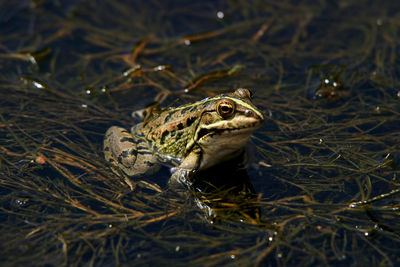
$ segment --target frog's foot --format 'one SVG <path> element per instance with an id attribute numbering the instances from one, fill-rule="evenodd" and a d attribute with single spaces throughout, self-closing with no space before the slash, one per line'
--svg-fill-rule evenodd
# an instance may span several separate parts
<path id="1" fill-rule="evenodd" d="M 134 123 L 138 123 L 142 121 L 143 121 L 144 118 L 146 113 L 145 112 L 146 109 L 140 109 L 142 110 L 137 110 L 132 112 L 131 115 L 132 119 L 133 117 Z"/>
<path id="2" fill-rule="evenodd" d="M 183 169 L 178 167 L 176 168 L 172 168 L 171 170 L 172 174 L 170 179 L 169 182 L 169 186 L 176 187 L 178 187 L 178 184 L 181 185 L 185 186 L 187 188 L 191 188 L 191 183 L 192 185 L 191 178 L 194 174 L 194 171 L 189 169 Z"/>
<path id="3" fill-rule="evenodd" d="M 191 179 L 194 175 L 195 173 L 198 169 L 201 151 L 199 147 L 194 147 L 196 148 L 193 148 L 191 153 L 189 153 L 179 166 L 180 167 L 172 168 L 171 170 L 172 174 L 168 184 L 172 185 L 178 183 L 182 184 L 183 185 L 188 188 L 190 188 L 192 183 Z"/>
<path id="4" fill-rule="evenodd" d="M 131 114 L 132 119 L 133 118 L 135 123 L 138 123 L 142 121 L 145 121 L 153 115 L 153 113 L 155 113 L 159 114 L 161 110 L 160 107 L 160 103 L 156 102 L 152 102 L 154 103 L 149 104 L 146 108 L 135 111 L 134 110 Z"/>
<path id="5" fill-rule="evenodd" d="M 113 126 L 107 130 L 104 141 L 104 151 L 105 159 L 115 168 L 120 168 L 125 173 L 130 176 L 134 176 L 144 174 L 150 174 L 155 172 L 159 169 L 159 165 L 156 163 L 156 159 L 153 154 L 148 149 L 147 143 L 143 140 L 136 138 L 124 128 Z"/>

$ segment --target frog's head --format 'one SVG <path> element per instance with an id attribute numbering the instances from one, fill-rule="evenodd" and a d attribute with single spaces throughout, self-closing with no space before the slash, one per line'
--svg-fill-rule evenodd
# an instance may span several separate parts
<path id="1" fill-rule="evenodd" d="M 245 146 L 253 132 L 261 126 L 264 121 L 264 115 L 251 103 L 251 92 L 247 89 L 241 88 L 230 94 L 217 96 L 213 98 L 208 99 L 207 106 L 202 114 L 194 136 L 195 141 L 201 148 L 203 152 L 202 161 L 200 165 L 200 169 L 207 168 L 220 162 L 231 156 L 235 156 Z"/>

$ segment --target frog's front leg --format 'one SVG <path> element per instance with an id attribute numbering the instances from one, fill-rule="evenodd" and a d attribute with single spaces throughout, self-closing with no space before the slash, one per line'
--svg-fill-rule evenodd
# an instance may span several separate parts
<path id="1" fill-rule="evenodd" d="M 199 147 L 195 147 L 185 158 L 178 167 L 173 170 L 173 173 L 170 179 L 169 184 L 172 185 L 177 182 L 184 185 L 188 187 L 190 187 L 191 183 L 191 178 L 195 172 L 196 171 L 197 171 L 200 165 L 201 155 L 201 150 Z"/>
<path id="2" fill-rule="evenodd" d="M 115 167 L 120 168 L 125 173 L 130 176 L 135 176 L 145 174 L 151 174 L 157 171 L 160 167 L 155 156 L 153 154 L 149 149 L 145 140 L 136 137 L 125 129 L 120 127 L 113 126 L 107 130 L 104 141 L 104 151 L 105 159 Z"/>

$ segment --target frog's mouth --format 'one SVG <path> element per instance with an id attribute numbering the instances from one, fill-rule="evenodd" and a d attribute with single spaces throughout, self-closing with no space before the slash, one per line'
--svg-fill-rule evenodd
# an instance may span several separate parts
<path id="1" fill-rule="evenodd" d="M 221 130 L 217 129 L 209 129 L 203 128 L 199 130 L 197 134 L 197 140 L 198 140 L 206 136 L 217 135 L 215 134 L 221 135 L 225 132 L 229 130 L 225 129 Z"/>
<path id="2" fill-rule="evenodd" d="M 202 128 L 197 132 L 197 136 L 196 140 L 198 140 L 203 139 L 207 137 L 211 137 L 216 135 L 220 136 L 226 134 L 234 135 L 236 134 L 240 134 L 251 131 L 251 132 L 255 130 L 254 129 L 258 128 L 258 124 L 255 123 L 254 125 L 250 125 L 246 127 L 238 128 L 234 128 L 218 129 L 212 128 L 208 129 L 206 128 Z"/>

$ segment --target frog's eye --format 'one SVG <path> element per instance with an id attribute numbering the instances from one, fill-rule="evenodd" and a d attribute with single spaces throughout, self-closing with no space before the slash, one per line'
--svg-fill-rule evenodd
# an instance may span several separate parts
<path id="1" fill-rule="evenodd" d="M 241 98 L 247 98 L 251 100 L 253 96 L 253 93 L 249 90 L 244 88 L 241 88 L 237 89 L 235 93 Z"/>
<path id="2" fill-rule="evenodd" d="M 217 106 L 217 111 L 219 115 L 223 118 L 227 118 L 231 116 L 234 112 L 234 109 L 235 107 L 233 102 L 229 100 L 225 99 L 220 101 Z"/>

